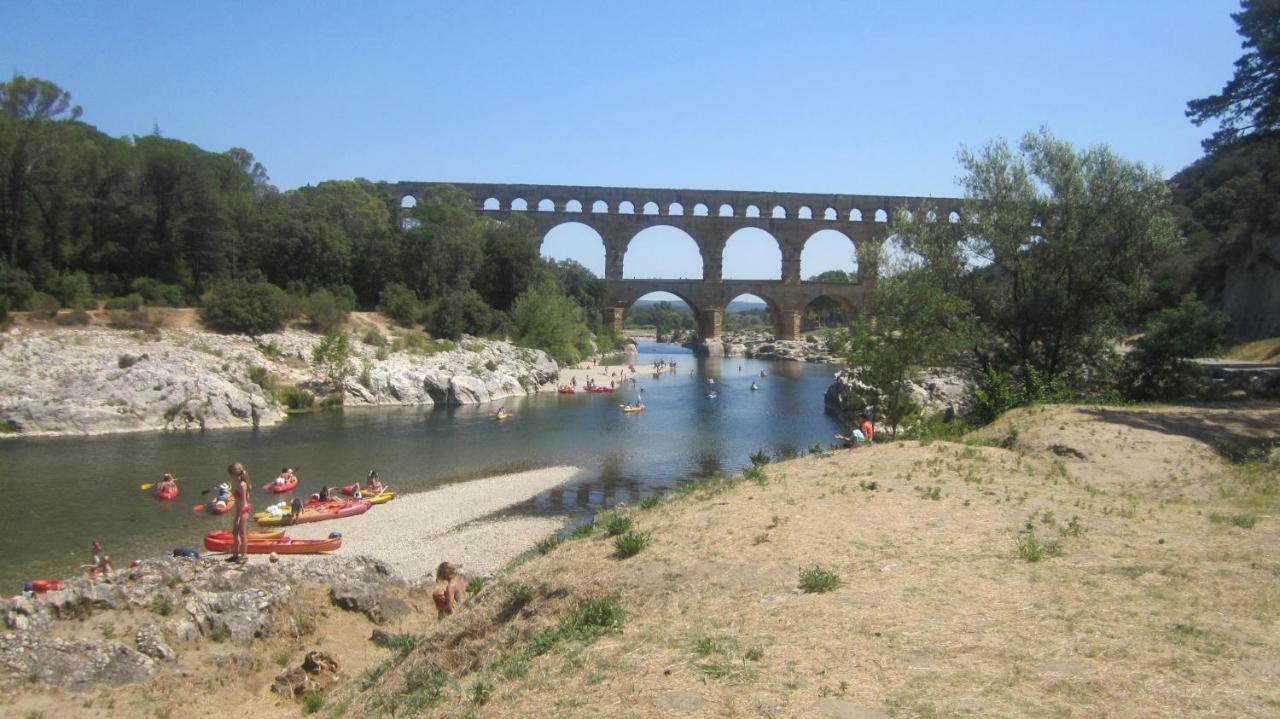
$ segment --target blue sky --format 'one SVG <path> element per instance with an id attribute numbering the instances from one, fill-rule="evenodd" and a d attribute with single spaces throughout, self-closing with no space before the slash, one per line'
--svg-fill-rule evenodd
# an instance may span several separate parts
<path id="1" fill-rule="evenodd" d="M 1107 143 L 1124 156 L 1174 172 L 1200 156 L 1199 140 L 1211 130 L 1192 126 L 1182 114 L 1186 100 L 1219 91 L 1241 51 L 1229 14 L 1239 6 L 1234 0 L 881 2 L 469 2 L 71 3 L 0 0 L 1 72 L 40 76 L 61 84 L 85 110 L 84 119 L 115 136 L 160 131 L 217 152 L 238 145 L 252 150 L 282 189 L 342 177 L 928 195 L 956 195 L 956 149 L 1046 126 L 1079 145 Z M 694 243 L 676 231 L 658 229 L 637 238 L 627 256 L 628 276 L 700 276 Z M 777 251 L 766 238 L 745 233 L 732 239 L 725 256 L 725 277 L 776 277 Z M 603 250 L 589 231 L 569 227 L 552 232 L 545 250 L 603 270 Z M 803 275 L 854 266 L 848 244 L 838 236 L 811 241 L 802 260 Z"/>

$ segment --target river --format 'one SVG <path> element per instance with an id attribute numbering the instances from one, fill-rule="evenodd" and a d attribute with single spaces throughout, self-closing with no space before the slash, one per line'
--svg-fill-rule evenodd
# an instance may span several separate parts
<path id="1" fill-rule="evenodd" d="M 640 341 L 639 370 L 661 357 L 679 363 L 679 372 L 656 379 L 642 371 L 637 377 L 648 411 L 623 415 L 617 404 L 635 399 L 636 390 L 594 395 L 543 394 L 505 401 L 516 417 L 499 423 L 490 418 L 497 404 L 449 408 L 361 408 L 297 415 L 270 429 L 124 434 L 91 437 L 6 440 L 0 443 L 6 489 L 0 545 L 0 595 L 18 591 L 24 578 L 68 576 L 88 558 L 91 539 L 100 539 L 118 569 L 137 557 L 153 556 L 181 545 L 199 548 L 205 531 L 230 526 L 230 514 L 218 517 L 192 511 L 203 490 L 224 481 L 227 463 L 241 461 L 252 474 L 256 503 L 263 501 L 259 489 L 285 465 L 298 465 L 304 491 L 357 481 L 375 467 L 385 483 L 400 492 L 423 491 L 461 480 L 552 465 L 576 465 L 585 470 L 580 478 L 512 509 L 512 513 L 580 514 L 667 490 L 688 479 L 738 471 L 757 448 L 788 456 L 819 442 L 829 444 L 839 425 L 823 413 L 823 396 L 834 371 L 827 365 L 726 358 L 697 360 L 682 347 Z M 181 496 L 163 503 L 137 488 L 140 483 L 156 481 L 165 470 L 180 477 Z M 705 399 L 706 378 L 717 378 L 718 400 Z"/>

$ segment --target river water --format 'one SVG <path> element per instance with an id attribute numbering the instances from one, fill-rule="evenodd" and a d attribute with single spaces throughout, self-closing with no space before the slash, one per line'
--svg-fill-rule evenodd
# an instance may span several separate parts
<path id="1" fill-rule="evenodd" d="M 225 480 L 225 467 L 232 461 L 242 462 L 252 475 L 256 502 L 264 501 L 260 488 L 284 466 L 300 466 L 301 490 L 356 482 L 376 467 L 383 481 L 400 492 L 423 491 L 461 480 L 554 465 L 583 467 L 582 477 L 512 509 L 512 513 L 581 514 L 668 490 L 691 478 L 738 471 L 757 448 L 787 456 L 819 442 L 829 444 L 839 425 L 823 413 L 823 395 L 834 373 L 828 365 L 726 358 L 696 359 L 683 347 L 641 341 L 636 389 L 593 395 L 543 394 L 503 401 L 517 416 L 501 423 L 490 418 L 497 404 L 450 408 L 358 408 L 297 415 L 270 429 L 179 433 L 136 433 L 96 437 L 8 440 L 0 442 L 5 500 L 0 511 L 0 595 L 17 592 L 26 578 L 67 576 L 88 559 L 90 540 L 99 538 L 118 569 L 137 557 L 153 556 L 178 546 L 200 547 L 204 531 L 230 527 L 231 514 L 218 517 L 192 511 L 201 491 Z M 137 486 L 155 480 L 167 470 L 180 478 L 181 495 L 173 502 L 159 502 Z M 656 379 L 642 369 L 660 358 L 678 362 L 679 370 Z M 648 411 L 623 415 L 617 404 L 634 399 L 641 387 Z M 707 378 L 716 378 L 719 399 L 706 399 Z"/>

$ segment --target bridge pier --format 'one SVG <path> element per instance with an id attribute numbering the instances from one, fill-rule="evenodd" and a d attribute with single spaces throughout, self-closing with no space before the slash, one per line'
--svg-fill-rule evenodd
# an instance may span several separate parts
<path id="1" fill-rule="evenodd" d="M 699 333 L 699 339 L 704 340 L 718 340 L 722 337 L 723 315 L 723 310 L 719 308 L 704 308 L 701 313 L 701 317 Z"/>
<path id="2" fill-rule="evenodd" d="M 799 340 L 801 337 L 801 324 L 802 312 L 793 310 L 782 310 L 778 312 L 778 326 L 777 339 L 782 340 Z"/>
<path id="3" fill-rule="evenodd" d="M 612 328 L 615 337 L 622 337 L 624 329 L 625 309 L 613 307 L 605 307 L 601 309 L 602 321 L 602 325 L 607 328 Z"/>

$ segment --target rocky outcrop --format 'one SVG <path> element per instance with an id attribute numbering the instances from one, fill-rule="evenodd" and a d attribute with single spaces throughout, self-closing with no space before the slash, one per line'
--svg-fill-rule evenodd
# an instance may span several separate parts
<path id="1" fill-rule="evenodd" d="M 17 597 L 0 602 L 0 621 L 11 631 L 0 636 L 0 686 L 14 686 L 34 682 L 76 691 L 87 691 L 100 684 L 120 684 L 145 681 L 155 669 L 155 661 L 173 661 L 178 654 L 174 648 L 204 637 L 246 645 L 255 639 L 283 633 L 294 637 L 302 633 L 292 618 L 280 610 L 293 601 L 297 589 L 304 583 L 331 587 L 333 602 L 382 618 L 408 612 L 408 604 L 392 594 L 408 586 L 387 564 L 367 557 L 318 557 L 298 562 L 233 566 L 219 559 L 160 559 L 144 561 L 140 566 L 100 579 L 77 578 L 66 581 L 61 589 L 34 597 Z M 54 623 L 114 610 L 128 616 L 147 611 L 157 619 L 140 627 L 134 635 L 136 650 L 119 643 L 55 638 Z"/>
<path id="2" fill-rule="evenodd" d="M 318 651 L 308 652 L 300 666 L 282 671 L 274 680 L 272 690 L 279 695 L 291 699 L 295 699 L 306 694 L 326 691 L 337 681 L 339 666 L 336 660 L 329 655 Z"/>
<path id="3" fill-rule="evenodd" d="M 691 348 L 697 356 L 741 356 L 760 359 L 811 362 L 839 362 L 843 360 L 832 354 L 829 344 L 825 338 L 811 336 L 801 340 L 775 340 L 771 333 L 756 331 L 725 332 L 719 340 L 699 340 L 695 337 L 685 340 L 684 346 Z"/>
<path id="4" fill-rule="evenodd" d="M 970 410 L 973 385 L 958 371 L 946 368 L 933 368 L 920 373 L 908 383 L 907 392 L 912 403 L 921 408 L 920 419 L 941 414 L 949 419 L 964 415 Z M 825 410 L 845 422 L 852 421 L 868 410 L 875 397 L 875 390 L 860 380 L 858 367 L 839 370 L 824 397 Z"/>
<path id="5" fill-rule="evenodd" d="M 265 386 L 268 375 L 281 385 L 296 385 L 322 394 L 330 385 L 310 360 L 319 336 L 294 330 L 255 338 L 178 329 L 144 333 L 93 327 L 35 330 L 19 328 L 0 338 L 0 436 L 83 434 L 136 431 L 269 426 L 285 418 L 285 412 Z M 496 341 L 466 338 L 448 351 L 394 351 L 365 344 L 352 336 L 353 353 L 343 384 L 346 405 L 390 405 L 475 404 L 533 392 L 558 377 L 558 366 L 545 353 Z"/>
<path id="6" fill-rule="evenodd" d="M 155 662 L 143 654 L 117 642 L 76 641 L 26 632 L 0 634 L 0 687 L 13 690 L 28 684 L 39 684 L 77 692 L 89 692 L 101 685 L 118 686 L 146 681 L 155 669 Z"/>

